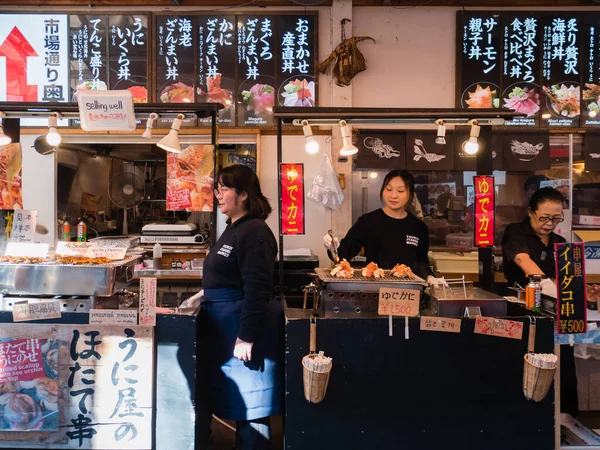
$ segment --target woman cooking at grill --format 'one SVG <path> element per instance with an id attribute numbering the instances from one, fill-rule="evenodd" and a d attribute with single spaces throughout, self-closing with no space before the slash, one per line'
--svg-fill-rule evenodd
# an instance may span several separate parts
<path id="1" fill-rule="evenodd" d="M 347 234 L 341 241 L 328 235 L 324 236 L 323 241 L 326 248 L 330 249 L 335 245 L 340 259 L 345 259 L 349 261 L 364 248 L 365 256 L 368 263 L 373 262 L 383 269 L 391 269 L 397 264 L 404 264 L 411 268 L 416 275 L 426 280 L 431 284 L 439 283 L 443 281 L 434 277 L 431 270 L 428 257 L 429 245 L 429 233 L 426 224 L 406 210 L 412 202 L 415 192 L 413 176 L 407 171 L 396 169 L 389 172 L 384 179 L 380 192 L 380 198 L 384 206 L 374 211 L 362 215 L 350 229 Z"/>

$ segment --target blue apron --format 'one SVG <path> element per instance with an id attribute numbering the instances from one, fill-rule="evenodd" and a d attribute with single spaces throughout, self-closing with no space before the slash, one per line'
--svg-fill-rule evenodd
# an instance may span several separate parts
<path id="1" fill-rule="evenodd" d="M 212 412 L 219 417 L 230 420 L 252 420 L 280 413 L 283 380 L 283 310 L 280 302 L 270 301 L 266 307 L 263 329 L 253 346 L 251 361 L 244 362 L 234 357 L 233 353 L 240 326 L 240 317 L 244 301 L 243 292 L 230 288 L 204 290 L 205 300 L 202 304 L 207 320 L 207 331 L 211 384 Z"/>

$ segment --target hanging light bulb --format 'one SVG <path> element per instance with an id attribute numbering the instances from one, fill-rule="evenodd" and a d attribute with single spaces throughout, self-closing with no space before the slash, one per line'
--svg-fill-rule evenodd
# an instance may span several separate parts
<path id="1" fill-rule="evenodd" d="M 358 148 L 352 144 L 352 139 L 351 132 L 345 120 L 340 120 L 339 123 L 341 129 L 341 133 L 343 140 L 343 146 L 340 151 L 340 155 L 345 156 L 350 156 L 355 154 L 358 152 Z"/>
<path id="2" fill-rule="evenodd" d="M 46 140 L 49 145 L 56 147 L 61 143 L 61 137 L 57 130 L 57 119 L 61 114 L 56 112 L 49 116 L 48 121 L 49 130 L 46 136 Z"/>
<path id="3" fill-rule="evenodd" d="M 0 125 L 0 146 L 2 146 L 10 144 L 12 140 L 10 137 L 4 134 L 3 126 L 3 122 L 1 127 Z M 4 119 L 5 118 L 5 114 L 4 112 L 0 112 L 0 118 Z"/>
<path id="4" fill-rule="evenodd" d="M 174 120 L 170 132 L 157 143 L 157 146 L 163 149 L 168 152 L 177 153 L 181 153 L 181 148 L 178 135 L 179 130 L 181 126 L 182 122 L 185 117 L 183 114 L 178 114 Z"/>
<path id="5" fill-rule="evenodd" d="M 155 113 L 151 113 L 148 118 L 147 121 L 146 125 L 146 129 L 143 134 L 142 137 L 148 139 L 152 137 L 152 129 L 154 128 L 154 124 L 156 120 L 157 120 L 159 116 Z"/>
<path id="6" fill-rule="evenodd" d="M 468 154 L 472 155 L 477 153 L 479 149 L 478 139 L 480 131 L 480 127 L 475 119 L 470 121 L 471 125 L 470 136 L 468 140 L 464 145 L 464 151 Z"/>
<path id="7" fill-rule="evenodd" d="M 445 145 L 446 143 L 445 135 L 446 133 L 446 126 L 444 125 L 444 121 L 441 119 L 439 119 L 435 122 L 438 126 L 437 133 L 437 137 L 435 141 L 436 144 Z"/>
<path id="8" fill-rule="evenodd" d="M 305 149 L 308 154 L 316 154 L 319 150 L 319 145 L 317 141 L 313 137 L 312 129 L 307 120 L 302 120 L 303 131 L 305 138 Z"/>
<path id="9" fill-rule="evenodd" d="M 589 117 L 594 118 L 597 116 L 597 111 L 593 110 L 590 110 L 589 113 Z"/>

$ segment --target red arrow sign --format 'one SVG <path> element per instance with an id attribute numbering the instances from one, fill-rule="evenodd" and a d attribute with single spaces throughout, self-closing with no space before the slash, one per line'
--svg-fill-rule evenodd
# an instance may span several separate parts
<path id="1" fill-rule="evenodd" d="M 34 49 L 17 27 L 14 27 L 0 47 L 0 56 L 6 56 L 6 89 L 7 101 L 34 102 L 38 102 L 38 85 L 27 85 L 27 56 L 39 56 Z"/>

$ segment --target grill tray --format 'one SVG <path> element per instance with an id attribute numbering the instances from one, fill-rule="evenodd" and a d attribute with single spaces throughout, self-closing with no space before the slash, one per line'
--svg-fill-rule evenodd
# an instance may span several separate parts
<path id="1" fill-rule="evenodd" d="M 315 271 L 321 281 L 327 284 L 327 289 L 334 291 L 346 291 L 373 292 L 377 291 L 382 287 L 416 289 L 423 291 L 428 284 L 425 280 L 417 276 L 413 279 L 407 277 L 401 278 L 390 275 L 391 270 L 385 270 L 385 276 L 381 278 L 366 277 L 362 276 L 361 269 L 355 269 L 353 277 L 349 278 L 339 278 L 331 275 L 331 269 L 327 268 L 316 268 Z"/>

